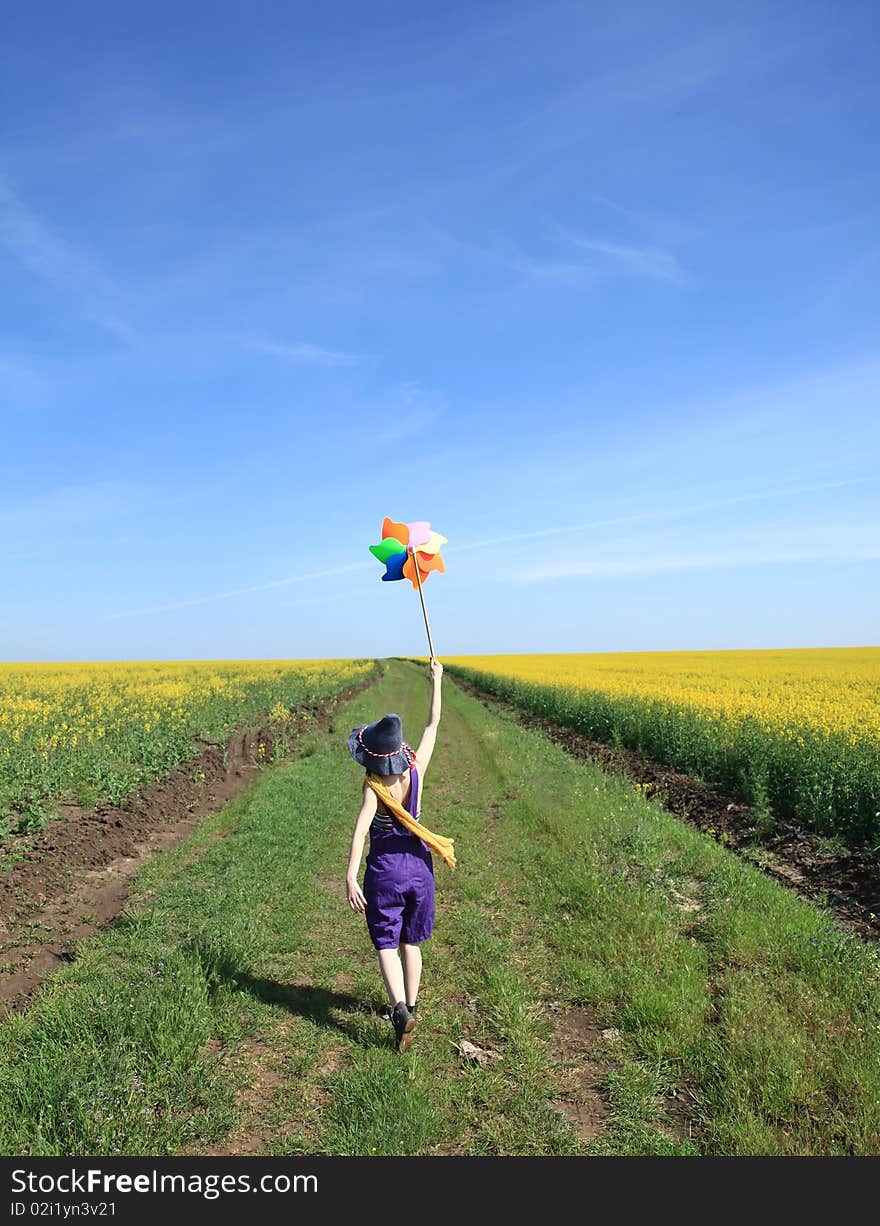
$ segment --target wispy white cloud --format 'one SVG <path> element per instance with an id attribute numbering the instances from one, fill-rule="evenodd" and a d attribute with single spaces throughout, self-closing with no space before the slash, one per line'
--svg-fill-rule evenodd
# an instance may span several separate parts
<path id="1" fill-rule="evenodd" d="M 213 603 L 244 595 L 272 590 L 360 570 L 373 569 L 375 562 L 356 563 L 293 575 L 259 584 L 242 587 L 154 606 L 128 610 L 110 616 L 105 620 L 114 621 L 123 618 L 145 616 L 179 610 Z"/>
<path id="2" fill-rule="evenodd" d="M 371 431 L 372 447 L 377 448 L 397 443 L 421 435 L 425 435 L 436 419 L 436 413 L 426 410 L 419 410 L 411 413 L 408 417 L 393 422 L 384 428 L 380 427 Z"/>
<path id="3" fill-rule="evenodd" d="M 248 341 L 247 345 L 250 349 L 286 360 L 299 365 L 314 365 L 333 368 L 357 366 L 372 360 L 371 356 L 331 349 L 305 342 L 293 343 L 283 343 L 262 339 Z"/>
<path id="4" fill-rule="evenodd" d="M 123 317 L 120 289 L 88 254 L 65 238 L 17 195 L 8 184 L 0 180 L 0 248 L 4 249 L 23 267 L 47 284 L 74 300 L 84 315 L 103 329 L 118 336 L 129 336 L 130 330 Z"/>
<path id="5" fill-rule="evenodd" d="M 374 446 L 383 446 L 399 442 L 420 435 L 426 435 L 428 430 L 437 420 L 441 413 L 442 399 L 438 394 L 417 381 L 408 381 L 391 389 L 372 413 L 374 424 L 372 434 Z"/>
<path id="6" fill-rule="evenodd" d="M 688 275 L 676 256 L 670 252 L 654 246 L 638 246 L 606 241 L 591 237 L 569 233 L 568 237 L 576 247 L 594 257 L 590 263 L 597 275 L 622 276 L 661 281 L 681 285 L 687 283 Z"/>
<path id="7" fill-rule="evenodd" d="M 108 480 L 72 484 L 34 493 L 23 499 L 8 499 L 0 490 L 0 526 L 19 535 L 25 530 L 29 535 L 53 535 L 81 530 L 88 526 L 117 520 L 128 513 L 142 509 L 158 496 L 156 489 L 147 482 L 120 480 Z"/>
<path id="8" fill-rule="evenodd" d="M 842 540 L 837 548 L 830 546 L 778 549 L 736 549 L 704 552 L 665 554 L 629 558 L 583 559 L 551 563 L 528 570 L 514 576 L 515 581 L 526 584 L 536 582 L 578 577 L 602 578 L 664 574 L 693 570 L 752 567 L 803 562 L 819 562 L 842 563 L 880 560 L 880 545 L 853 546 Z"/>
<path id="9" fill-rule="evenodd" d="M 624 46 L 605 71 L 582 72 L 574 85 L 564 85 L 528 117 L 523 126 L 537 128 L 548 145 L 582 142 L 586 117 L 605 122 L 631 109 L 641 114 L 647 108 L 665 108 L 742 80 L 777 71 L 807 49 L 794 38 L 782 39 L 773 17 L 762 17 L 759 23 L 751 17 L 747 24 L 730 21 L 715 26 L 708 32 L 670 38 L 661 25 L 647 38 L 635 38 Z"/>
<path id="10" fill-rule="evenodd" d="M 702 516 L 713 511 L 767 501 L 788 499 L 810 494 L 868 484 L 868 479 L 851 481 L 829 482 L 739 495 L 734 497 L 672 507 L 656 508 L 630 515 L 595 519 L 589 521 L 557 525 L 461 544 L 454 544 L 444 548 L 444 553 L 455 553 L 538 539 L 584 532 L 606 527 L 621 527 L 638 524 L 652 524 L 692 516 Z"/>
<path id="11" fill-rule="evenodd" d="M 510 269 L 522 275 L 529 280 L 551 286 L 581 286 L 598 282 L 601 276 L 589 262 L 539 258 L 523 255 L 517 255 L 505 261 Z"/>
<path id="12" fill-rule="evenodd" d="M 583 259 L 570 259 L 570 250 L 559 256 L 544 256 L 525 250 L 517 243 L 493 236 L 489 243 L 466 238 L 431 224 L 427 229 L 428 240 L 440 254 L 447 267 L 451 268 L 462 262 L 471 268 L 476 264 L 482 265 L 489 272 L 509 279 L 511 273 L 526 282 L 551 287 L 569 287 L 582 286 L 598 280 L 595 270 Z"/>
<path id="13" fill-rule="evenodd" d="M 819 293 L 812 302 L 806 305 L 806 309 L 810 315 L 833 308 L 837 310 L 853 290 L 858 290 L 862 283 L 876 284 L 877 266 L 880 261 L 880 244 L 874 244 L 862 252 L 855 258 L 844 265 L 824 291 Z"/>
<path id="14" fill-rule="evenodd" d="M 562 286 L 584 286 L 597 285 L 616 278 L 629 278 L 660 281 L 685 286 L 691 278 L 678 258 L 671 250 L 656 245 L 614 241 L 573 231 L 551 219 L 548 226 L 550 234 L 539 237 L 544 252 L 538 252 L 539 236 L 526 247 L 509 239 L 494 239 L 490 245 L 467 240 L 432 227 L 434 241 L 445 248 L 449 254 L 479 261 L 500 271 L 513 272 L 530 282 Z"/>
<path id="15" fill-rule="evenodd" d="M 0 385 L 2 389 L 3 409 L 5 413 L 21 412 L 42 405 L 56 393 L 59 385 L 59 378 L 57 373 L 44 358 L 41 359 L 24 352 L 6 351 L 0 350 Z M 64 384 L 66 392 L 70 390 L 70 380 Z"/>
<path id="16" fill-rule="evenodd" d="M 628 230 L 651 236 L 654 242 L 665 245 L 689 243 L 702 236 L 704 230 L 690 219 L 686 221 L 680 217 L 632 206 L 598 191 L 582 192 L 582 199 L 611 216 L 618 227 L 624 222 Z M 558 226 L 563 232 L 566 227 Z"/>

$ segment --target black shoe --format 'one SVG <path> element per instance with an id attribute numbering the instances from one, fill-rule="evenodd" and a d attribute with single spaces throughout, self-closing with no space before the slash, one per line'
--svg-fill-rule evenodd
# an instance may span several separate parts
<path id="1" fill-rule="evenodd" d="M 412 1015 L 416 1017 L 418 1009 L 419 1003 L 417 999 L 413 1005 L 406 1005 Z"/>
<path id="2" fill-rule="evenodd" d="M 410 1046 L 413 1040 L 413 1031 L 417 1021 L 403 1000 L 395 1005 L 391 1018 L 397 1041 L 398 1051 L 406 1051 Z"/>

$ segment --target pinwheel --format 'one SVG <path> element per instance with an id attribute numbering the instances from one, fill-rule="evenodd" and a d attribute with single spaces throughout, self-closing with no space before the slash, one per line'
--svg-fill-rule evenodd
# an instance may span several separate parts
<path id="1" fill-rule="evenodd" d="M 432 571 L 445 572 L 445 567 L 440 552 L 441 547 L 448 539 L 432 529 L 428 521 L 419 521 L 400 523 L 385 517 L 382 527 L 382 538 L 378 545 L 370 545 L 370 552 L 386 567 L 382 581 L 394 581 L 408 578 L 419 592 L 431 657 L 434 653 L 422 586 Z"/>

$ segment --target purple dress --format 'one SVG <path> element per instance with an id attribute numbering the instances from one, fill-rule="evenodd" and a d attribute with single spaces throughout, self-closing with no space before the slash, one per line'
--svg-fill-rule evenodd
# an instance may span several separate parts
<path id="1" fill-rule="evenodd" d="M 396 949 L 400 943 L 415 944 L 423 942 L 431 935 L 434 919 L 434 875 L 430 851 L 418 837 L 408 831 L 389 814 L 380 813 L 378 809 L 370 828 L 370 849 L 366 862 L 363 891 L 367 901 L 366 916 L 369 933 L 376 949 Z M 419 775 L 414 765 L 411 769 L 411 785 L 406 809 L 418 821 Z"/>

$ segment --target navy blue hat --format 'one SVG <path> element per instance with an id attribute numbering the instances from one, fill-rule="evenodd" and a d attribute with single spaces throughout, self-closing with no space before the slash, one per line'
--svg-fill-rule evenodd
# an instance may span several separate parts
<path id="1" fill-rule="evenodd" d="M 358 763 L 377 774 L 385 775 L 406 773 L 416 756 L 413 751 L 403 738 L 402 723 L 399 715 L 392 713 L 371 724 L 365 724 L 353 729 L 348 738 L 348 747 L 353 757 Z"/>

